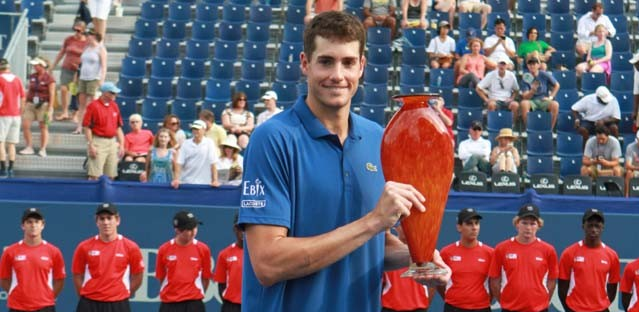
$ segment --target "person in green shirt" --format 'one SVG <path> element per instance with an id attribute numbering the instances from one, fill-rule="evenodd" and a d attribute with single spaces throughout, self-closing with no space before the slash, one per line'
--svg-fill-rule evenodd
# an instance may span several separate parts
<path id="1" fill-rule="evenodd" d="M 550 60 L 552 53 L 556 51 L 555 49 L 543 40 L 538 40 L 539 32 L 535 26 L 528 28 L 527 33 L 527 41 L 523 41 L 519 46 L 517 53 L 520 64 L 530 54 L 534 52 L 538 52 L 541 63 L 540 69 L 546 71 L 547 67 L 546 63 Z"/>

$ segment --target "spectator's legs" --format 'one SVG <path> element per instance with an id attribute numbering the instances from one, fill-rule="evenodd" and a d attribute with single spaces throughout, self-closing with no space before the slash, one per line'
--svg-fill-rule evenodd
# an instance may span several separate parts
<path id="1" fill-rule="evenodd" d="M 495 111 L 497 108 L 497 104 L 495 100 L 489 99 L 489 100 L 486 104 L 487 110 L 490 111 Z"/>
<path id="2" fill-rule="evenodd" d="M 632 179 L 634 175 L 634 171 L 632 170 L 627 170 L 625 174 L 625 189 L 624 187 L 625 193 L 625 197 L 629 197 L 629 187 L 630 187 L 629 183 L 631 179 Z"/>
<path id="3" fill-rule="evenodd" d="M 481 29 L 485 29 L 485 28 L 487 24 L 487 16 L 492 12 L 492 8 L 491 6 L 487 4 L 483 4 L 482 6 L 481 15 Z"/>
<path id="4" fill-rule="evenodd" d="M 60 96 L 62 109 L 62 113 L 55 118 L 55 120 L 64 120 L 69 118 L 69 90 L 67 85 L 61 85 L 60 88 Z"/>
<path id="5" fill-rule="evenodd" d="M 515 101 L 511 101 L 509 104 L 509 109 L 512 113 L 512 122 L 513 126 L 514 126 L 518 116 L 519 107 L 519 103 Z"/>
<path id="6" fill-rule="evenodd" d="M 548 107 L 548 110 L 551 114 L 551 131 L 554 129 L 557 121 L 559 109 L 559 103 L 556 101 L 551 101 Z"/>
<path id="7" fill-rule="evenodd" d="M 29 118 L 25 117 L 23 117 L 22 122 L 22 129 L 26 147 L 21 152 L 21 154 L 33 154 L 32 147 L 32 135 L 30 127 L 33 120 Z M 31 105 L 27 103 L 26 105 Z"/>
<path id="8" fill-rule="evenodd" d="M 527 116 L 531 108 L 531 104 L 532 104 L 530 100 L 523 100 L 521 103 L 521 112 L 522 122 L 525 129 L 527 122 Z"/>
<path id="9" fill-rule="evenodd" d="M 363 24 L 366 28 L 375 27 L 376 25 L 376 24 L 372 16 L 368 16 L 370 17 L 365 18 L 363 22 Z"/>
<path id="10" fill-rule="evenodd" d="M 577 132 L 582 136 L 583 140 L 582 148 L 585 148 L 586 141 L 588 140 L 589 136 L 589 131 L 587 128 L 579 126 L 581 127 L 577 128 Z"/>
<path id="11" fill-rule="evenodd" d="M 619 129 L 617 124 L 616 123 L 612 123 L 608 125 L 609 131 L 610 129 L 610 134 L 614 136 L 615 137 L 619 137 Z"/>
<path id="12" fill-rule="evenodd" d="M 106 22 L 108 21 L 98 18 L 94 17 L 92 20 L 96 32 L 100 33 L 105 40 L 106 28 Z"/>
<path id="13" fill-rule="evenodd" d="M 466 162 L 463 166 L 463 171 L 477 171 L 478 169 L 479 161 L 482 158 L 476 155 L 472 155 Z"/>
<path id="14" fill-rule="evenodd" d="M 589 45 L 581 42 L 579 41 L 577 41 L 575 48 L 577 55 L 581 58 L 585 56 L 588 53 Z"/>
<path id="15" fill-rule="evenodd" d="M 499 171 L 502 172 L 508 171 L 507 170 L 507 162 L 506 158 L 504 154 L 500 154 L 502 155 L 498 156 L 497 161 L 499 167 Z"/>
<path id="16" fill-rule="evenodd" d="M 391 40 L 394 40 L 396 37 L 397 29 L 396 24 L 396 20 L 395 18 L 391 16 L 387 16 L 384 20 L 382 24 L 383 27 L 387 27 L 390 28 L 391 32 Z"/>
<path id="17" fill-rule="evenodd" d="M 491 167 L 489 161 L 483 158 L 479 157 L 478 164 L 479 171 L 486 173 L 488 175 L 490 175 Z"/>
<path id="18" fill-rule="evenodd" d="M 6 160 L 7 155 L 5 147 L 5 142 L 0 141 L 0 178 L 5 178 L 6 176 Z"/>
<path id="19" fill-rule="evenodd" d="M 241 134 L 238 138 L 238 144 L 242 149 L 243 150 L 246 148 L 249 142 L 249 136 L 245 134 Z"/>
<path id="20" fill-rule="evenodd" d="M 612 168 L 613 174 L 613 175 L 617 177 L 621 177 L 622 175 L 622 169 L 620 165 L 618 165 Z"/>
<path id="21" fill-rule="evenodd" d="M 577 64 L 575 68 L 576 74 L 577 77 L 581 77 L 583 74 L 584 73 L 588 71 L 587 69 L 588 67 L 587 63 L 583 62 L 578 64 Z"/>
<path id="22" fill-rule="evenodd" d="M 77 113 L 78 123 L 74 132 L 76 134 L 81 134 L 82 132 L 82 125 L 86 108 L 87 105 L 89 100 L 87 94 L 85 93 L 79 93 L 78 96 L 78 108 Z"/>
<path id="23" fill-rule="evenodd" d="M 435 59 L 434 59 L 430 61 L 430 65 L 431 69 L 438 69 L 440 66 L 439 62 Z"/>
<path id="24" fill-rule="evenodd" d="M 40 156 L 46 156 L 46 149 L 48 145 L 49 137 L 49 132 L 48 127 L 46 121 L 41 121 L 39 122 L 39 126 L 41 133 L 41 143 L 39 152 Z"/>
<path id="25" fill-rule="evenodd" d="M 589 166 L 582 165 L 581 170 L 581 175 L 586 176 L 592 176 L 592 168 Z"/>

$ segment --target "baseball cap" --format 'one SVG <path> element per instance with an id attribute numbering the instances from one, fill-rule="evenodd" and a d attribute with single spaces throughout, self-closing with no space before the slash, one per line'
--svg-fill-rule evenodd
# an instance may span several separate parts
<path id="1" fill-rule="evenodd" d="M 275 91 L 269 90 L 271 91 L 267 91 L 262 97 L 262 99 L 266 100 L 269 99 L 277 100 L 278 98 L 277 93 Z"/>
<path id="2" fill-rule="evenodd" d="M 181 230 L 191 230 L 202 224 L 195 216 L 193 213 L 186 211 L 181 211 L 176 213 L 173 219 L 173 226 Z"/>
<path id="3" fill-rule="evenodd" d="M 440 28 L 443 27 L 449 27 L 450 29 L 450 23 L 447 21 L 445 20 L 441 20 L 443 21 L 440 21 L 438 25 Z"/>
<path id="4" fill-rule="evenodd" d="M 599 217 L 603 223 L 605 222 L 605 218 L 604 217 L 603 212 L 595 208 L 590 208 L 585 211 L 582 219 L 582 223 L 584 223 L 593 217 Z"/>
<path id="5" fill-rule="evenodd" d="M 102 214 L 103 213 L 107 213 L 113 215 L 114 215 L 118 214 L 118 210 L 116 206 L 112 203 L 103 203 L 99 205 L 98 206 L 96 210 L 96 215 Z"/>
<path id="6" fill-rule="evenodd" d="M 103 83 L 100 89 L 101 92 L 107 92 L 114 93 L 116 94 L 121 92 L 121 89 L 116 86 L 113 82 L 108 81 Z"/>
<path id="7" fill-rule="evenodd" d="M 475 120 L 474 122 L 473 120 L 470 126 L 470 129 L 480 128 L 483 129 L 483 126 L 481 121 Z"/>
<path id="8" fill-rule="evenodd" d="M 473 208 L 464 208 L 459 211 L 457 218 L 457 223 L 460 224 L 474 218 L 482 219 L 482 216 Z"/>
<path id="9" fill-rule="evenodd" d="M 0 58 L 0 70 L 2 70 L 6 69 L 10 67 L 9 64 L 8 60 L 4 58 Z"/>
<path id="10" fill-rule="evenodd" d="M 518 213 L 517 216 L 521 218 L 531 216 L 536 218 L 540 218 L 540 214 L 539 209 L 538 207 L 532 204 L 525 204 L 520 208 Z"/>
<path id="11" fill-rule="evenodd" d="M 31 59 L 29 63 L 32 65 L 39 65 L 45 68 L 47 67 L 47 62 L 43 59 L 39 57 L 33 57 L 35 58 Z"/>
<path id="12" fill-rule="evenodd" d="M 638 52 L 633 55 L 633 56 L 629 61 L 629 63 L 634 64 L 638 62 L 639 62 L 639 52 Z"/>
<path id="13" fill-rule="evenodd" d="M 612 96 L 609 90 L 604 86 L 599 86 L 596 90 L 596 96 L 604 103 L 609 103 L 611 99 L 611 95 Z"/>
<path id="14" fill-rule="evenodd" d="M 500 55 L 497 57 L 497 61 L 498 65 L 500 63 L 510 64 L 513 62 L 505 55 Z"/>
<path id="15" fill-rule="evenodd" d="M 207 127 L 206 123 L 204 121 L 200 120 L 195 120 L 191 125 L 190 129 L 206 129 Z"/>
<path id="16" fill-rule="evenodd" d="M 29 218 L 33 218 L 41 220 L 44 220 L 44 216 L 41 211 L 37 208 L 27 208 L 23 213 L 22 220 L 21 218 L 22 222 L 23 222 Z"/>

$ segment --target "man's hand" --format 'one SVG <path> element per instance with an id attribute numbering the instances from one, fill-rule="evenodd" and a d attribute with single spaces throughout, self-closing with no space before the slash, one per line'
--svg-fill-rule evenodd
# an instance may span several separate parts
<path id="1" fill-rule="evenodd" d="M 411 208 L 414 208 L 423 213 L 426 209 L 422 203 L 427 199 L 416 189 L 412 185 L 389 181 L 385 185 L 383 192 L 375 208 L 371 213 L 374 218 L 381 223 L 382 230 L 391 228 L 393 226 L 403 217 L 409 216 Z"/>
<path id="2" fill-rule="evenodd" d="M 441 286 L 446 285 L 449 281 L 452 275 L 452 271 L 448 265 L 446 265 L 440 255 L 438 250 L 435 250 L 433 254 L 433 263 L 438 267 L 442 269 L 446 270 L 446 273 L 441 275 L 427 274 L 423 275 L 413 276 L 414 280 L 419 283 L 431 287 Z"/>
<path id="3" fill-rule="evenodd" d="M 219 187 L 221 185 L 219 181 L 217 180 L 213 180 L 215 181 L 212 181 L 210 185 L 213 187 Z"/>
<path id="4" fill-rule="evenodd" d="M 88 153 L 89 157 L 93 159 L 96 158 L 97 154 L 97 150 L 94 146 L 93 144 L 89 144 L 88 147 Z"/>
<path id="5" fill-rule="evenodd" d="M 175 188 L 173 189 L 178 189 L 180 184 L 179 179 L 173 179 L 171 182 L 171 187 Z"/>
<path id="6" fill-rule="evenodd" d="M 580 127 L 580 119 L 576 119 L 574 123 L 575 130 L 576 129 Z"/>

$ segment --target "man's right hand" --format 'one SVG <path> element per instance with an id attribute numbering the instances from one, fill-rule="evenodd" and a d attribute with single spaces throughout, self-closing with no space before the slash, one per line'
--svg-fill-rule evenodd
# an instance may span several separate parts
<path id="1" fill-rule="evenodd" d="M 374 210 L 371 212 L 373 217 L 380 222 L 382 227 L 379 231 L 391 228 L 403 217 L 409 216 L 413 207 L 423 213 L 426 209 L 422 203 L 427 199 L 416 189 L 411 185 L 390 181 L 385 184 L 383 192 Z"/>
<path id="2" fill-rule="evenodd" d="M 94 146 L 93 144 L 89 144 L 88 147 L 88 153 L 90 158 L 96 158 L 97 154 L 97 150 Z"/>
<path id="3" fill-rule="evenodd" d="M 580 127 L 580 119 L 576 119 L 574 123 L 575 130 L 576 129 Z"/>

